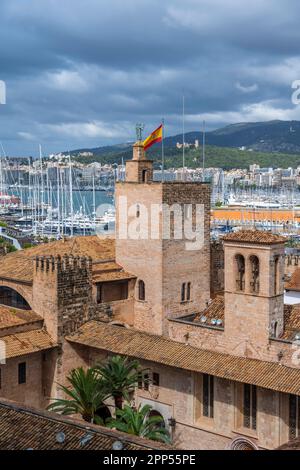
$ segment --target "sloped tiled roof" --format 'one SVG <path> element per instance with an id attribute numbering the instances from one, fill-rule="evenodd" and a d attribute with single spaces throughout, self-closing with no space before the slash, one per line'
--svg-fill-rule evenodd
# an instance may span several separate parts
<path id="1" fill-rule="evenodd" d="M 70 417 L 66 417 L 50 412 L 42 411 L 34 409 L 5 400 L 1 399 L 0 404 L 0 450 L 25 450 L 29 449 L 38 450 L 112 450 L 113 443 L 121 440 L 124 450 L 140 450 L 153 449 L 161 450 L 171 448 L 163 444 L 113 430 L 74 419 Z M 63 433 L 65 438 L 63 443 L 58 443 L 56 437 L 58 433 Z"/>
<path id="2" fill-rule="evenodd" d="M 0 330 L 12 327 L 19 326 L 36 322 L 43 321 L 42 317 L 30 310 L 24 310 L 18 309 L 11 307 L 0 305 Z"/>
<path id="3" fill-rule="evenodd" d="M 287 290 L 300 291 L 300 268 L 297 268 L 292 274 L 291 279 L 287 282 L 286 287 Z"/>
<path id="4" fill-rule="evenodd" d="M 238 230 L 240 231 L 232 232 L 222 237 L 225 242 L 239 242 L 248 243 L 267 244 L 271 244 L 284 243 L 287 241 L 285 237 L 265 231 L 253 230 Z"/>
<path id="5" fill-rule="evenodd" d="M 5 355 L 7 359 L 14 357 L 17 357 L 25 355 L 30 354 L 49 349 L 53 348 L 57 345 L 53 341 L 48 333 L 43 329 L 36 329 L 28 331 L 22 332 L 0 337 L 0 340 L 4 342 L 6 347 Z"/>
<path id="6" fill-rule="evenodd" d="M 211 320 L 216 319 L 222 320 L 222 325 L 221 325 L 224 329 L 224 298 L 222 295 L 218 295 L 208 306 L 208 307 L 201 312 L 196 314 L 193 320 L 193 323 L 201 323 L 201 317 L 205 316 L 206 318 L 206 325 L 210 323 Z"/>
<path id="7" fill-rule="evenodd" d="M 295 304 L 297 305 L 285 305 L 284 308 L 284 331 L 282 335 L 281 334 L 281 339 L 284 339 L 290 341 L 294 341 L 295 339 L 295 335 L 300 332 L 300 304 Z"/>
<path id="8" fill-rule="evenodd" d="M 111 260 L 115 258 L 115 240 L 107 237 L 88 236 L 86 237 L 78 237 L 41 244 L 35 247 L 9 254 L 0 259 L 0 279 L 12 279 L 21 282 L 32 283 L 33 277 L 33 259 L 37 256 L 55 256 L 67 254 L 78 256 L 91 257 L 94 262 L 100 260 Z"/>
<path id="9" fill-rule="evenodd" d="M 300 395 L 300 369 L 288 367 L 274 362 L 268 362 L 256 359 L 235 356 L 198 348 L 171 340 L 161 336 L 146 333 L 132 329 L 122 328 L 118 326 L 92 321 L 82 326 L 78 331 L 66 338 L 68 341 L 117 354 L 121 354 L 186 370 L 210 374 L 222 378 L 239 382 L 252 384 L 277 391 Z"/>

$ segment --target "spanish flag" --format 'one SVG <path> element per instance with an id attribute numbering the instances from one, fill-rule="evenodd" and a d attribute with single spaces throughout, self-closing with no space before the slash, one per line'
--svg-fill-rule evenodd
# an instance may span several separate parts
<path id="1" fill-rule="evenodd" d="M 163 135 L 163 124 L 161 124 L 158 128 L 151 133 L 143 142 L 144 148 L 146 150 L 154 144 L 162 141 Z"/>

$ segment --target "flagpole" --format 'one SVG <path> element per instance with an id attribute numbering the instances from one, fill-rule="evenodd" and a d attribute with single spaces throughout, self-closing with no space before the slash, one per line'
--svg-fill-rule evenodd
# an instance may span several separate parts
<path id="1" fill-rule="evenodd" d="M 183 93 L 182 110 L 183 114 L 182 115 L 182 132 L 183 150 L 183 155 L 182 153 L 183 162 L 182 160 L 183 166 L 183 180 L 185 180 L 185 97 Z"/>
<path id="2" fill-rule="evenodd" d="M 202 165 L 203 169 L 202 180 L 204 183 L 205 179 L 204 175 L 205 167 L 205 120 L 203 120 L 203 137 L 202 154 Z"/>
<path id="3" fill-rule="evenodd" d="M 165 122 L 164 121 L 164 117 L 162 120 L 162 182 L 164 182 L 164 126 Z"/>

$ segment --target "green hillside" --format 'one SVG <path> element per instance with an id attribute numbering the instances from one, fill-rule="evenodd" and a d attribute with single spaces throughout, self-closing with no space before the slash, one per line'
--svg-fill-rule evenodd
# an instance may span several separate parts
<path id="1" fill-rule="evenodd" d="M 206 148 L 206 167 L 222 167 L 223 169 L 244 168 L 248 168 L 250 164 L 258 164 L 262 167 L 279 167 L 283 168 L 300 166 L 300 154 L 291 154 L 242 151 L 235 148 L 208 146 Z M 103 164 L 122 163 L 122 156 L 125 161 L 133 156 L 131 148 L 127 148 L 122 151 L 118 150 L 99 155 L 95 154 L 91 157 L 79 157 L 74 155 L 75 160 L 86 164 L 94 162 L 99 162 Z M 177 168 L 182 166 L 182 150 L 172 147 L 165 148 L 165 168 Z M 195 149 L 185 149 L 185 156 L 186 166 L 193 168 L 202 166 L 202 147 Z M 156 148 L 155 150 L 149 150 L 148 154 L 149 158 L 154 160 L 156 169 L 161 163 L 161 150 Z"/>

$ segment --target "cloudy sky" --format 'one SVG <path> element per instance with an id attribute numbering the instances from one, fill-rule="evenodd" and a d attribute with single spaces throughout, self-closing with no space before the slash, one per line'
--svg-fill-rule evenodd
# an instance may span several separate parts
<path id="1" fill-rule="evenodd" d="M 279 119 L 300 119 L 300 107 L 291 103 L 291 83 L 300 78 L 300 55 L 299 0 L 181 0 L 0 0 L 0 80 L 5 80 L 7 87 L 7 105 L 0 105 L 0 139 L 7 154 L 14 155 L 35 155 L 41 142 L 45 153 L 84 147 L 90 147 L 133 140 L 135 123 L 140 120 L 145 123 L 147 132 L 152 130 L 164 116 L 166 123 L 166 133 L 170 135 L 181 131 L 181 108 L 183 89 L 185 93 L 187 130 L 198 130 L 204 118 L 211 129 L 234 122 Z"/>

